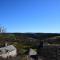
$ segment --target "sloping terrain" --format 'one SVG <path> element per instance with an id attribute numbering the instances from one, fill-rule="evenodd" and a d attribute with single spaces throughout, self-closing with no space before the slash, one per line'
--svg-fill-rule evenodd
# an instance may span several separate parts
<path id="1" fill-rule="evenodd" d="M 8 46 L 9 44 L 13 44 L 17 49 L 18 50 L 18 57 L 19 55 L 26 55 L 24 54 L 26 52 L 26 49 L 28 49 L 30 46 L 31 48 L 35 48 L 36 50 L 37 46 L 40 44 L 41 41 L 45 41 L 48 42 L 49 44 L 60 44 L 60 34 L 57 33 L 0 33 L 0 47 L 1 47 L 5 45 L 5 43 L 8 43 Z M 48 56 L 49 53 L 47 53 L 47 50 L 45 48 L 42 48 L 43 53 L 41 53 L 43 56 L 45 56 L 45 57 Z M 49 49 L 49 52 L 51 52 L 52 55 L 52 52 L 51 49 Z M 46 56 L 44 54 L 48 54 Z M 41 51 L 38 49 L 38 50 Z M 46 51 L 45 51 L 46 50 Z M 46 52 L 46 53 L 45 53 Z M 50 56 L 51 56 L 51 55 Z"/>

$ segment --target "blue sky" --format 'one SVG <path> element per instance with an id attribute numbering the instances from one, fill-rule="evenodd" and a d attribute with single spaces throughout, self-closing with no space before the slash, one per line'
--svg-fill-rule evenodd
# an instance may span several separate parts
<path id="1" fill-rule="evenodd" d="M 56 32 L 54 33 L 60 33 L 60 0 L 0 0 L 0 24 L 3 25 L 7 28 L 7 32 L 54 32 L 52 33 Z"/>

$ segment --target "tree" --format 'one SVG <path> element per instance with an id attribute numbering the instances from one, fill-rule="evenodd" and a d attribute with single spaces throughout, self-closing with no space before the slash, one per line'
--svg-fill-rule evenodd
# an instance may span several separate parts
<path id="1" fill-rule="evenodd" d="M 5 33 L 6 32 L 6 28 L 4 26 L 0 25 L 0 33 Z"/>

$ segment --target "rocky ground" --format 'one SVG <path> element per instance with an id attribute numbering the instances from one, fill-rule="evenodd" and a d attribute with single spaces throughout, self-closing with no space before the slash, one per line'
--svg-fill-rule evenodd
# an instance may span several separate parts
<path id="1" fill-rule="evenodd" d="M 0 58 L 0 60 L 34 60 L 29 57 L 25 56 L 21 57 L 22 56 L 16 56 L 18 57 L 11 58 L 11 57 L 6 59 Z M 45 60 L 41 57 L 38 57 L 38 60 Z"/>
<path id="2" fill-rule="evenodd" d="M 20 60 L 22 58 L 19 56 L 15 57 L 11 58 L 13 57 L 6 58 L 1 58 L 0 56 L 0 60 Z"/>

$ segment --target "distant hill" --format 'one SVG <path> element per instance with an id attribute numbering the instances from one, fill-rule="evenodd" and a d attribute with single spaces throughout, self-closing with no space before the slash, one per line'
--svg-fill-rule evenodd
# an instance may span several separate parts
<path id="1" fill-rule="evenodd" d="M 0 41 L 2 39 L 6 40 L 7 42 L 8 38 L 11 42 L 11 38 L 13 42 L 13 40 L 16 41 L 20 39 L 21 40 L 25 39 L 26 41 L 28 39 L 29 41 L 29 38 L 32 38 L 32 40 L 35 39 L 40 40 L 44 39 L 44 40 L 52 37 L 59 36 L 60 36 L 60 34 L 58 33 L 0 33 Z M 2 41 L 3 41 L 4 40 L 2 40 Z"/>

